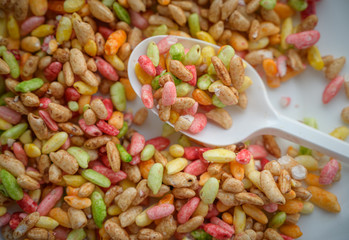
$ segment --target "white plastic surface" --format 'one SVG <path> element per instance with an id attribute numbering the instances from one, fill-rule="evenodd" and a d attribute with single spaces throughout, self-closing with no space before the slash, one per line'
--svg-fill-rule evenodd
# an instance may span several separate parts
<path id="1" fill-rule="evenodd" d="M 246 109 L 242 109 L 237 106 L 227 106 L 225 108 L 229 113 L 233 120 L 233 126 L 229 129 L 224 129 L 209 121 L 204 130 L 197 134 L 192 134 L 188 132 L 184 131 L 182 133 L 206 145 L 218 146 L 222 146 L 244 141 L 263 134 L 271 134 L 291 141 L 319 151 L 333 157 L 347 161 L 349 161 L 349 144 L 333 137 L 320 131 L 307 126 L 292 119 L 278 114 L 270 102 L 263 81 L 253 67 L 246 62 L 247 66 L 244 73 L 251 78 L 254 83 L 246 91 L 248 99 L 248 105 Z M 139 56 L 146 54 L 146 50 L 150 42 L 155 41 L 153 42 L 157 43 L 167 36 L 155 36 L 144 40 L 133 50 L 128 63 L 128 71 L 131 84 L 138 96 L 140 97 L 142 86 L 135 74 L 135 64 L 137 63 Z M 195 44 L 198 44 L 203 47 L 210 44 L 217 52 L 220 47 L 197 39 L 191 38 L 177 37 L 179 43 L 183 44 L 185 48 L 189 48 Z M 158 115 L 158 109 L 154 105 L 152 112 Z"/>

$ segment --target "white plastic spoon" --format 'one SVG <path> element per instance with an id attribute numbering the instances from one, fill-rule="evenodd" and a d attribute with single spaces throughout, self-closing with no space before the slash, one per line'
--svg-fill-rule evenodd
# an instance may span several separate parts
<path id="1" fill-rule="evenodd" d="M 248 105 L 246 109 L 242 109 L 236 106 L 229 106 L 225 108 L 229 113 L 233 120 L 233 125 L 228 131 L 209 121 L 203 131 L 197 134 L 192 134 L 184 131 L 182 133 L 206 145 L 217 146 L 223 146 L 247 140 L 254 137 L 266 134 L 278 136 L 293 142 L 321 152 L 331 157 L 343 160 L 349 160 L 349 144 L 299 122 L 279 114 L 273 107 L 269 101 L 263 81 L 253 67 L 246 62 L 247 66 L 244 73 L 252 79 L 253 83 L 246 91 L 248 99 Z M 137 63 L 139 56 L 146 54 L 148 44 L 153 41 L 157 43 L 167 36 L 162 35 L 148 38 L 142 41 L 133 51 L 129 59 L 128 66 L 128 73 L 131 84 L 136 93 L 140 98 L 142 85 L 138 80 L 135 73 L 135 64 Z M 183 44 L 185 48 L 189 48 L 195 44 L 199 44 L 202 47 L 210 45 L 217 51 L 220 47 L 194 38 L 177 37 L 178 41 Z M 158 111 L 155 106 L 152 110 L 158 116 Z"/>

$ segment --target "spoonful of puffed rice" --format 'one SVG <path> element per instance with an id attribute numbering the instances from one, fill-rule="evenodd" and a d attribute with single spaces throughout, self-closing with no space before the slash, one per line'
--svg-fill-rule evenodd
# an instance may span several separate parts
<path id="1" fill-rule="evenodd" d="M 161 120 L 166 122 L 176 130 L 206 145 L 215 146 L 223 146 L 243 141 L 261 135 L 274 135 L 321 152 L 331 157 L 349 161 L 349 144 L 299 122 L 277 113 L 269 101 L 263 81 L 253 67 L 236 55 L 234 49 L 230 46 L 220 47 L 197 39 L 174 36 L 155 36 L 143 40 L 133 51 L 129 59 L 128 66 L 129 79 L 134 90 L 142 100 L 145 107 L 152 110 Z M 259 57 L 268 58 L 268 50 L 264 56 Z"/>

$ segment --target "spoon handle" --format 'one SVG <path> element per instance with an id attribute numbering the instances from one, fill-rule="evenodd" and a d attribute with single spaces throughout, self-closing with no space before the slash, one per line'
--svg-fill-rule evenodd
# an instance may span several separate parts
<path id="1" fill-rule="evenodd" d="M 279 115 L 277 121 L 271 127 L 271 134 L 284 138 L 293 142 L 318 151 L 336 159 L 344 161 L 349 163 L 349 144 L 330 135 L 308 126 L 307 125 L 281 115 Z"/>

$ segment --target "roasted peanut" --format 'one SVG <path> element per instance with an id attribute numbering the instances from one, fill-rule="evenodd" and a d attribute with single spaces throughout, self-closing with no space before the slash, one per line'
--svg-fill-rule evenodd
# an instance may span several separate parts
<path id="1" fill-rule="evenodd" d="M 56 121 L 57 122 L 66 122 L 71 119 L 72 115 L 72 112 L 67 108 L 61 105 L 54 103 L 49 103 L 48 107 L 48 111 L 52 119 Z"/>
<path id="2" fill-rule="evenodd" d="M 284 197 L 281 193 L 277 186 L 271 173 L 267 170 L 263 170 L 260 177 L 261 187 L 263 191 L 270 200 L 270 201 L 274 203 L 285 204 L 286 201 Z"/>
<path id="3" fill-rule="evenodd" d="M 51 152 L 49 156 L 50 156 L 51 161 L 52 161 L 59 167 L 64 171 L 69 174 L 75 174 L 79 168 L 78 162 L 77 161 L 74 157 L 64 150 L 60 150 L 56 152 Z"/>
<path id="4" fill-rule="evenodd" d="M 232 125 L 232 119 L 228 112 L 226 110 L 217 108 L 212 110 L 207 113 L 206 114 L 207 118 L 210 119 L 219 125 L 226 129 L 229 129 Z"/>

